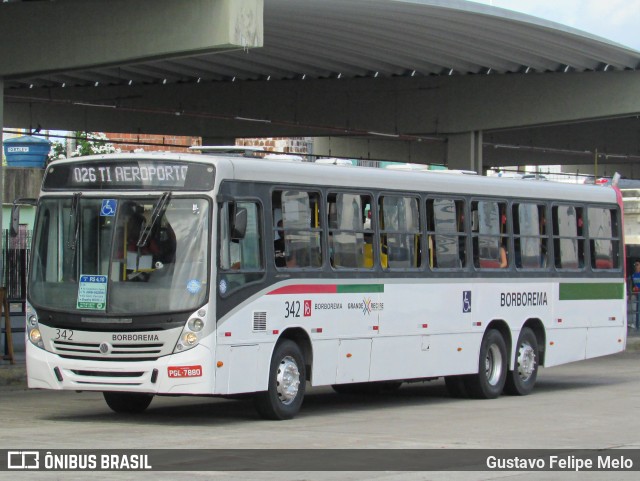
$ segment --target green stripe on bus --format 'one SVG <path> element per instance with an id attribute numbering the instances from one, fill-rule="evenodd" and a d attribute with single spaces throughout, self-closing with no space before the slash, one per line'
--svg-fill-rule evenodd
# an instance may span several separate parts
<path id="1" fill-rule="evenodd" d="M 624 299 L 624 283 L 560 283 L 559 290 L 559 300 L 597 300 L 620 299 Z"/>
<path id="2" fill-rule="evenodd" d="M 384 293 L 384 284 L 345 284 L 343 285 L 337 285 L 337 293 Z"/>

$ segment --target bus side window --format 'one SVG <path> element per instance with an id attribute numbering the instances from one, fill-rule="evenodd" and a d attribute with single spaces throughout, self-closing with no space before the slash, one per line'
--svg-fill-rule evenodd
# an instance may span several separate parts
<path id="1" fill-rule="evenodd" d="M 545 206 L 531 203 L 520 203 L 513 205 L 513 218 L 515 261 L 517 269 L 538 269 L 546 266 L 546 240 L 543 236 L 545 231 Z"/>
<path id="2" fill-rule="evenodd" d="M 490 201 L 475 201 L 471 203 L 472 225 L 472 236 L 474 267 L 484 269 L 504 268 L 508 267 L 508 246 L 506 204 L 502 202 Z"/>
<path id="3" fill-rule="evenodd" d="M 427 199 L 427 210 L 429 246 L 430 250 L 429 255 L 430 263 L 434 269 L 447 268 L 461 268 L 465 266 L 466 262 L 464 222 L 464 201 L 459 199 Z"/>
<path id="4" fill-rule="evenodd" d="M 555 205 L 552 210 L 554 248 L 555 264 L 558 269 L 578 269 L 584 267 L 584 237 L 582 237 L 583 223 L 582 208 L 577 208 L 571 205 Z"/>
<path id="5" fill-rule="evenodd" d="M 262 275 L 263 266 L 262 239 L 262 213 L 258 203 L 247 201 L 227 202 L 221 205 L 220 220 L 220 243 L 219 266 L 229 284 L 228 292 L 245 284 L 260 279 Z M 242 210 L 246 211 L 246 226 L 243 230 L 241 238 L 234 225 L 236 214 Z"/>
<path id="6" fill-rule="evenodd" d="M 383 264 L 382 268 L 415 268 L 419 266 L 420 233 L 418 201 L 415 197 L 385 196 L 379 199 L 380 225 L 380 239 L 381 249 L 387 256 L 387 265 Z"/>
<path id="7" fill-rule="evenodd" d="M 367 219 L 365 208 L 367 204 L 371 205 L 371 196 L 348 193 L 331 193 L 328 197 L 329 221 L 329 245 L 331 265 L 335 268 L 373 268 L 371 253 L 368 262 L 366 251 L 372 243 L 372 234 L 371 229 L 365 227 Z"/>
<path id="8" fill-rule="evenodd" d="M 619 267 L 619 260 L 618 256 L 619 248 L 619 243 L 617 221 L 617 211 L 603 208 L 588 207 L 588 227 L 591 258 L 591 267 L 594 269 L 611 269 Z"/>
<path id="9" fill-rule="evenodd" d="M 273 223 L 274 227 L 273 240 L 275 263 L 277 268 L 318 268 L 322 266 L 321 243 L 320 208 L 320 197 L 318 193 L 302 191 L 276 191 L 273 195 Z"/>

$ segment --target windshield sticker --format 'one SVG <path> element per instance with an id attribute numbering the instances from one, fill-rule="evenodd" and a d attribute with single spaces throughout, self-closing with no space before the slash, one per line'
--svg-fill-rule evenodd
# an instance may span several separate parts
<path id="1" fill-rule="evenodd" d="M 81 275 L 79 284 L 77 300 L 77 309 L 81 309 L 106 310 L 107 285 L 107 276 L 97 275 Z"/>
<path id="2" fill-rule="evenodd" d="M 117 205 L 117 199 L 103 199 L 100 214 L 100 216 L 115 216 Z"/>
<path id="3" fill-rule="evenodd" d="M 219 290 L 222 295 L 226 294 L 228 287 L 227 283 L 225 279 L 222 279 L 219 284 Z"/>
<path id="4" fill-rule="evenodd" d="M 195 279 L 188 281 L 186 288 L 187 290 L 190 294 L 195 294 L 199 293 L 202 287 L 202 286 L 201 282 Z"/>

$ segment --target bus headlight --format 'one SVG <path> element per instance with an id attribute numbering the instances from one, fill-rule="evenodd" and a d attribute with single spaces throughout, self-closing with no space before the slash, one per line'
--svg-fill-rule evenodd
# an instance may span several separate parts
<path id="1" fill-rule="evenodd" d="M 201 319 L 197 318 L 194 318 L 189 320 L 187 325 L 190 330 L 194 332 L 199 332 L 203 329 L 204 325 L 204 323 Z"/>
<path id="2" fill-rule="evenodd" d="M 196 313 L 192 314 L 199 317 L 191 317 L 186 324 L 174 349 L 174 353 L 182 352 L 198 345 L 203 335 L 202 331 L 204 330 L 205 322 L 201 317 L 205 317 L 206 313 L 205 309 L 201 309 Z"/>
<path id="3" fill-rule="evenodd" d="M 182 340 L 183 344 L 187 346 L 192 347 L 198 342 L 198 338 L 196 334 L 192 332 L 188 332 L 183 335 Z"/>
<path id="4" fill-rule="evenodd" d="M 30 342 L 35 346 L 42 349 L 46 349 L 45 348 L 41 333 L 39 329 L 39 322 L 37 314 L 31 305 L 28 302 L 26 305 L 26 314 L 27 334 Z"/>
<path id="5" fill-rule="evenodd" d="M 182 333 L 178 341 L 174 350 L 174 353 L 181 352 L 192 348 L 196 346 L 199 341 L 199 337 L 196 333 L 189 331 L 185 328 Z"/>
<path id="6" fill-rule="evenodd" d="M 34 328 L 29 331 L 29 338 L 32 343 L 33 344 L 38 347 L 42 349 L 44 349 L 44 342 L 43 342 L 41 334 L 38 328 Z"/>

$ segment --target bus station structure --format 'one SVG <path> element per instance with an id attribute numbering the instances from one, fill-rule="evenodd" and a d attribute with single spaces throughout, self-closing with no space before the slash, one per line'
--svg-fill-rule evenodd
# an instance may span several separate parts
<path id="1" fill-rule="evenodd" d="M 638 129 L 640 109 L 640 52 L 565 26 L 494 7 L 458 0 L 189 0 L 177 3 L 169 0 L 58 2 L 9 2 L 0 9 L 1 46 L 0 84 L 3 92 L 0 114 L 4 126 L 29 128 L 41 125 L 48 129 L 188 135 L 202 136 L 204 145 L 230 145 L 238 137 L 318 137 L 314 154 L 446 165 L 450 168 L 480 171 L 495 165 L 593 165 L 596 158 L 610 172 L 617 170 L 631 179 L 639 156 Z"/>

